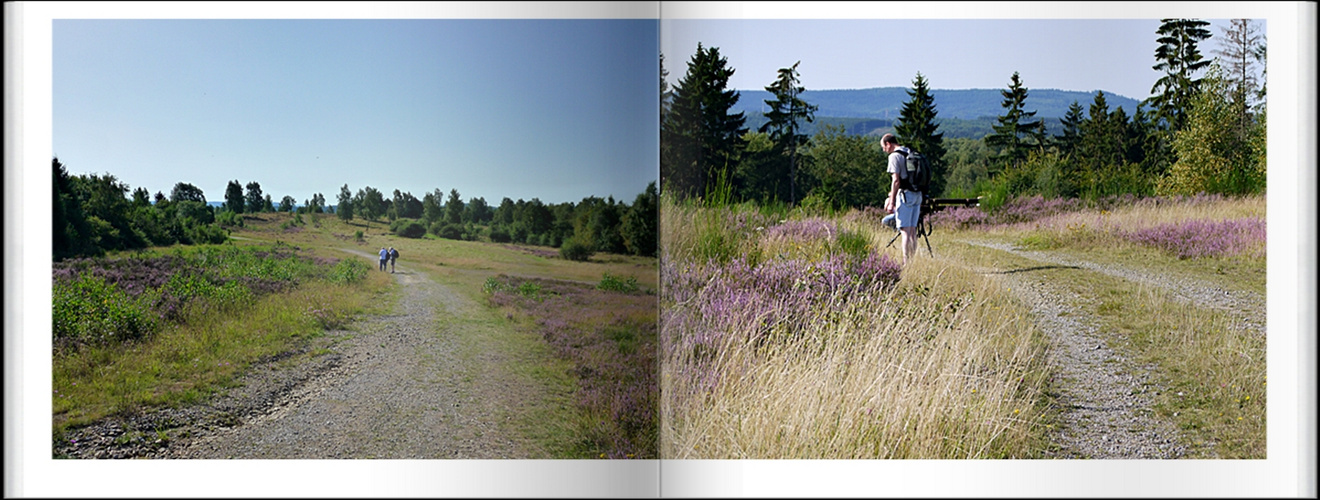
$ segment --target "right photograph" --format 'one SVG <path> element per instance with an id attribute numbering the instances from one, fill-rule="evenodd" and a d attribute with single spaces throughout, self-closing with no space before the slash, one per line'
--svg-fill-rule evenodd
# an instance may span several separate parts
<path id="1" fill-rule="evenodd" d="M 1266 207 L 1267 26 L 1264 19 L 688 19 L 665 16 L 660 20 L 660 311 L 660 456 L 670 459 L 886 459 L 1183 460 L 1267 458 Z"/>

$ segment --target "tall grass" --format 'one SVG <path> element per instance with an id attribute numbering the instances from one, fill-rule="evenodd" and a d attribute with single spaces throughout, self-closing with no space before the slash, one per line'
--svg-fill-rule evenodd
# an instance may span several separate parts
<path id="1" fill-rule="evenodd" d="M 864 224 L 800 213 L 775 221 L 745 207 L 701 208 L 662 201 L 661 398 L 663 456 L 675 458 L 983 458 L 1032 456 L 1039 448 L 1043 417 L 1042 393 L 1046 378 L 1041 354 L 1044 345 L 1027 314 L 992 281 L 951 263 L 920 259 L 899 272 L 893 259 L 876 251 L 882 238 Z"/>

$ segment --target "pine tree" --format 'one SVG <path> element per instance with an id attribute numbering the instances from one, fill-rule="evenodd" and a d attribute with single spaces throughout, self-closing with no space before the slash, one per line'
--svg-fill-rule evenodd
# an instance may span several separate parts
<path id="1" fill-rule="evenodd" d="M 1042 120 L 1028 121 L 1035 116 L 1036 111 L 1024 111 L 1025 103 L 1028 96 L 1028 89 L 1022 85 L 1018 71 L 1012 75 L 1008 89 L 1000 92 L 1004 99 L 1001 105 L 1008 111 L 998 118 L 998 124 L 991 127 L 995 132 L 985 137 L 986 145 L 1001 148 L 996 159 L 1004 165 L 1016 166 L 1027 159 L 1027 152 L 1031 146 L 1043 147 L 1044 141 L 1039 132 L 1043 124 Z"/>
<path id="2" fill-rule="evenodd" d="M 943 157 L 946 151 L 943 145 L 943 133 L 937 133 L 938 125 L 935 120 L 937 114 L 933 97 L 930 93 L 926 79 L 918 72 L 914 80 L 914 88 L 907 92 L 911 98 L 901 107 L 899 121 L 894 125 L 896 135 L 900 144 L 908 147 L 924 155 L 930 164 L 932 172 L 930 192 L 938 194 L 943 191 L 945 167 Z"/>
<path id="3" fill-rule="evenodd" d="M 789 199 L 790 206 L 796 204 L 798 150 L 808 142 L 808 136 L 800 133 L 801 121 L 814 122 L 814 116 L 817 106 L 809 104 L 799 97 L 805 90 L 800 84 L 797 70 L 800 60 L 788 68 L 781 68 L 778 72 L 778 79 L 764 89 L 774 95 L 776 99 L 763 101 L 769 106 L 769 110 L 764 114 L 768 121 L 759 128 L 759 132 L 768 132 L 771 139 L 786 158 L 788 163 Z"/>
<path id="4" fill-rule="evenodd" d="M 1151 90 L 1152 96 L 1146 101 L 1154 107 L 1157 117 L 1164 120 L 1172 131 L 1181 130 L 1185 123 L 1185 114 L 1199 88 L 1201 79 L 1194 77 L 1195 73 L 1206 67 L 1211 61 L 1203 58 L 1197 46 L 1198 42 L 1210 38 L 1211 34 L 1205 28 L 1209 22 L 1192 19 L 1163 19 L 1162 24 L 1157 31 L 1159 44 L 1155 53 L 1156 63 L 1152 69 L 1164 72 L 1164 76 L 1157 80 Z"/>
<path id="5" fill-rule="evenodd" d="M 740 154 L 745 118 L 742 112 L 730 114 L 729 110 L 738 102 L 739 92 L 727 88 L 728 80 L 734 72 L 715 47 L 705 48 L 698 42 L 697 50 L 688 63 L 687 73 L 673 88 L 671 106 L 661 126 L 662 155 L 661 162 L 661 176 L 665 184 L 664 189 L 674 190 L 679 197 L 703 195 L 715 187 L 712 183 L 721 178 L 727 179 Z"/>

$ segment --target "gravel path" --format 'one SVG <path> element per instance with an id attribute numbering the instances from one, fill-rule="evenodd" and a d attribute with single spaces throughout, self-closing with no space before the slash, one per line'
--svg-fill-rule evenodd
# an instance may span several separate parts
<path id="1" fill-rule="evenodd" d="M 1038 267 L 1007 270 L 989 270 L 985 272 L 1000 277 L 1013 292 L 1030 306 L 1038 326 L 1049 335 L 1051 345 L 1047 361 L 1058 370 L 1057 388 L 1062 424 L 1051 437 L 1055 446 L 1046 455 L 1055 458 L 1126 459 L 1166 459 L 1183 457 L 1188 450 L 1179 443 L 1179 432 L 1173 425 L 1153 415 L 1154 398 L 1163 389 L 1154 383 L 1153 367 L 1139 365 L 1108 346 L 1109 333 L 1099 330 L 1086 313 L 1072 304 L 1085 299 L 1032 273 L 1044 269 L 1072 269 L 1099 272 L 1129 280 L 1170 289 L 1183 299 L 1201 306 L 1210 306 L 1224 294 L 1221 290 L 1188 280 L 1140 273 L 1127 269 L 1074 260 L 1043 252 L 1024 251 L 1005 244 L 972 241 L 968 243 L 1014 254 L 1041 263 Z M 1243 301 L 1254 300 L 1243 294 Z"/>
<path id="2" fill-rule="evenodd" d="M 111 419 L 70 432 L 70 443 L 56 447 L 56 453 L 75 458 L 153 458 L 424 459 L 543 458 L 544 453 L 502 423 L 512 417 L 509 408 L 533 399 L 537 389 L 500 369 L 502 359 L 497 352 L 471 352 L 450 327 L 460 319 L 476 312 L 482 307 L 401 264 L 394 276 L 402 292 L 391 314 L 358 320 L 351 331 L 332 331 L 306 350 L 256 364 L 236 387 L 204 404 L 189 408 L 156 410 L 124 421 Z M 342 249 L 371 260 L 374 270 L 375 256 L 356 250 Z M 330 353 L 307 357 L 308 350 L 328 349 Z"/>

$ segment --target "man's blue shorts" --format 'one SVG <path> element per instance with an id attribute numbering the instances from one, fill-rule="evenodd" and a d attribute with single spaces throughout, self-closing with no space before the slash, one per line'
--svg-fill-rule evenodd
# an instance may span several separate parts
<path id="1" fill-rule="evenodd" d="M 916 227 L 920 211 L 920 207 L 922 202 L 922 193 L 916 191 L 900 190 L 897 197 L 897 206 L 895 212 L 899 228 Z"/>

